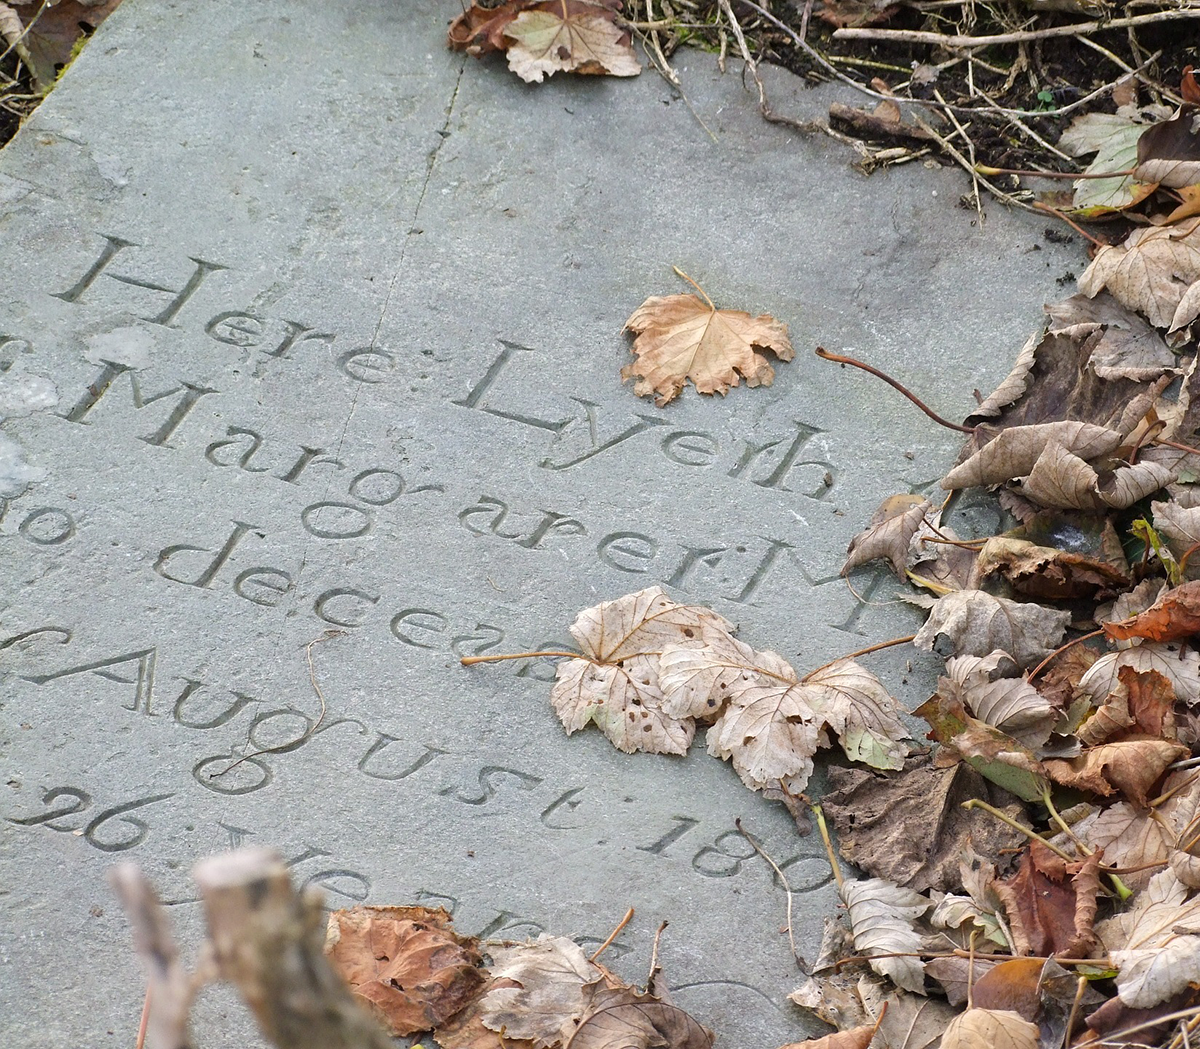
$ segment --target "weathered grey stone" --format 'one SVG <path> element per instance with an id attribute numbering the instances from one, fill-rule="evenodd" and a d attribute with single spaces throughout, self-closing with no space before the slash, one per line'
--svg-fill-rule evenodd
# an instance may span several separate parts
<path id="1" fill-rule="evenodd" d="M 161 888 L 190 946 L 201 921 L 187 872 L 197 857 L 242 841 L 279 846 L 300 879 L 326 885 L 333 903 L 428 901 L 452 906 L 463 931 L 517 937 L 543 929 L 602 940 L 630 905 L 639 913 L 607 958 L 633 979 L 643 974 L 656 925 L 671 919 L 660 953 L 679 1002 L 731 1046 L 770 1047 L 816 1029 L 784 1000 L 799 978 L 783 934 L 784 896 L 733 824 L 741 815 L 798 889 L 796 938 L 810 958 L 835 900 L 821 847 L 697 746 L 688 760 L 618 754 L 593 730 L 567 740 L 548 707 L 548 662 L 460 668 L 459 654 L 560 646 L 578 609 L 656 583 L 740 622 L 744 638 L 808 666 L 919 625 L 883 572 L 855 576 L 865 607 L 836 576 L 846 544 L 885 494 L 930 486 L 959 443 L 879 384 L 811 357 L 816 343 L 871 358 L 954 416 L 1000 377 L 1078 251 L 1041 242 L 1042 223 L 989 206 L 986 228 L 958 206 L 961 173 L 913 167 L 862 177 L 839 146 L 764 124 L 736 72 L 721 77 L 708 54 L 677 55 L 692 113 L 652 71 L 633 81 L 557 77 L 532 89 L 502 67 L 447 52 L 442 33 L 457 4 L 127 0 L 0 159 L 4 267 L 0 275 L 0 639 L 4 770 L 0 1014 L 9 1045 L 130 1045 L 141 1006 L 141 972 L 103 874 L 114 858 L 138 859 Z M 683 291 L 670 265 L 689 271 L 720 304 L 772 313 L 790 324 L 799 359 L 779 368 L 774 387 L 653 407 L 619 384 L 624 320 L 646 295 Z M 197 1045 L 252 1043 L 246 1014 L 210 992 L 197 1008 Z M 929 658 L 897 649 L 872 663 L 909 706 L 928 695 Z M 772 74 L 773 104 L 801 116 L 818 115 L 834 95 Z"/>

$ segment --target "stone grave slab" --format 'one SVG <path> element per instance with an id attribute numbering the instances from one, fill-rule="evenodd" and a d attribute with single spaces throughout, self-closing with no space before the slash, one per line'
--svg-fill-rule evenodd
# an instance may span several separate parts
<path id="1" fill-rule="evenodd" d="M 885 494 L 932 487 L 958 443 L 880 385 L 812 358 L 817 343 L 873 359 L 953 415 L 1000 378 L 1078 251 L 1043 240 L 1044 222 L 989 206 L 985 227 L 958 205 L 960 172 L 915 167 L 861 176 L 842 147 L 763 123 L 740 77 L 699 52 L 676 56 L 690 106 L 650 70 L 635 80 L 557 77 L 538 87 L 444 48 L 444 28 L 459 6 L 430 0 L 272 3 L 126 0 L 0 158 L 0 748 L 5 776 L 0 805 L 0 1023 L 11 1046 L 132 1045 L 143 989 L 127 926 L 103 879 L 113 861 L 136 859 L 157 883 L 189 949 L 202 931 L 188 869 L 199 856 L 248 842 L 279 847 L 300 881 L 325 887 L 331 904 L 419 902 L 448 906 L 462 931 L 515 939 L 547 930 L 601 942 L 631 905 L 638 913 L 607 956 L 631 980 L 643 976 L 655 927 L 669 919 L 660 954 L 678 1003 L 718 1032 L 718 1045 L 770 1048 L 817 1030 L 784 997 L 801 980 L 785 938 L 783 891 L 733 825 L 740 816 L 792 880 L 798 947 L 811 958 L 835 899 L 821 846 L 696 745 L 688 759 L 620 755 L 594 730 L 567 739 L 547 705 L 552 663 L 529 660 L 463 669 L 460 655 L 560 647 L 579 609 L 653 584 L 718 609 L 751 641 L 807 667 L 918 625 L 883 571 L 855 576 L 862 604 L 837 576 L 846 544 Z M 620 326 L 646 295 L 685 291 L 669 267 L 689 271 L 718 302 L 787 320 L 799 354 L 768 388 L 703 399 L 690 390 L 663 411 L 618 381 L 629 351 Z M 196 1044 L 257 1044 L 248 1015 L 226 994 L 206 992 L 196 1010 Z M 902 649 L 871 664 L 910 707 L 928 695 L 931 666 Z M 772 72 L 773 104 L 800 117 L 820 114 L 836 94 Z"/>

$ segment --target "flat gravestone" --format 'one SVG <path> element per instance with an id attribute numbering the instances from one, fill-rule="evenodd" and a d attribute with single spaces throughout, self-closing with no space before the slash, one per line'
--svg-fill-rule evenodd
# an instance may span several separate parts
<path id="1" fill-rule="evenodd" d="M 546 930 L 600 943 L 631 905 L 638 914 L 606 956 L 630 980 L 643 978 L 655 927 L 670 919 L 660 953 L 677 1000 L 730 1046 L 772 1047 L 817 1029 L 785 997 L 801 979 L 786 941 L 784 892 L 733 823 L 741 816 L 796 889 L 796 939 L 810 959 L 835 900 L 821 846 L 697 745 L 688 759 L 619 754 L 594 730 L 567 739 L 547 703 L 553 663 L 531 659 L 463 669 L 459 656 L 562 646 L 579 609 L 651 585 L 711 606 L 803 669 L 918 625 L 884 572 L 856 574 L 860 602 L 837 575 L 845 545 L 885 494 L 931 488 L 958 444 L 880 384 L 812 358 L 816 343 L 868 357 L 953 414 L 1000 377 L 1077 252 L 1043 242 L 1042 223 L 992 208 L 984 229 L 960 206 L 961 173 L 912 167 L 863 178 L 841 147 L 764 124 L 740 78 L 700 52 L 676 55 L 689 105 L 650 70 L 636 80 L 556 77 L 540 87 L 444 48 L 444 27 L 458 5 L 367 0 L 276 5 L 126 1 L 0 158 L 4 266 L 0 277 L 0 667 L 4 772 L 0 1010 L 9 1045 L 132 1045 L 143 988 L 127 925 L 103 880 L 114 860 L 136 859 L 156 882 L 189 948 L 202 931 L 188 869 L 198 857 L 247 842 L 280 848 L 298 881 L 324 887 L 331 905 L 416 902 L 449 907 L 462 931 L 516 939 Z M 624 320 L 646 295 L 685 291 L 671 264 L 697 277 L 718 302 L 788 321 L 799 353 L 768 388 L 703 399 L 690 390 L 663 411 L 620 384 Z M 251 1021 L 227 994 L 207 992 L 196 1011 L 198 1045 L 254 1042 Z M 931 667 L 901 649 L 871 664 L 910 708 L 928 695 Z M 818 115 L 833 96 L 772 74 L 773 104 L 805 118 Z"/>

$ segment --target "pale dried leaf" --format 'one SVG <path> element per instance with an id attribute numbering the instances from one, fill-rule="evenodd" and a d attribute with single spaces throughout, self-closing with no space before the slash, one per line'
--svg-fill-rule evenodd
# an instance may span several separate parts
<path id="1" fill-rule="evenodd" d="M 919 957 L 874 957 L 874 955 L 915 954 L 921 950 L 921 936 L 911 923 L 929 908 L 930 901 L 914 891 L 877 878 L 856 881 L 845 880 L 838 891 L 848 911 L 855 947 L 860 953 L 869 957 L 871 968 L 889 978 L 900 988 L 924 995 L 924 971 Z"/>
<path id="2" fill-rule="evenodd" d="M 869 1022 L 880 1022 L 880 1045 L 894 1049 L 929 1049 L 937 1045 L 950 1020 L 957 1012 L 943 1000 L 890 989 L 875 975 L 863 975 L 858 981 L 857 988 Z"/>
<path id="3" fill-rule="evenodd" d="M 772 384 L 775 370 L 755 347 L 772 350 L 781 360 L 788 361 L 795 355 L 787 335 L 787 326 L 766 314 L 755 318 L 742 311 L 715 309 L 691 294 L 648 298 L 628 319 L 624 328 L 639 333 L 632 348 L 638 359 L 621 370 L 622 381 L 637 377 L 635 392 L 640 396 L 655 396 L 660 407 L 675 399 L 689 378 L 701 394 L 725 393 L 744 377 L 750 387 Z"/>
<path id="4" fill-rule="evenodd" d="M 1131 170 L 1137 162 L 1138 141 L 1149 125 L 1171 111 L 1159 106 L 1148 106 L 1141 110 L 1131 107 L 1122 107 L 1116 114 L 1089 113 L 1076 117 L 1060 138 L 1058 147 L 1074 156 L 1096 153 L 1095 157 L 1083 174 L 1092 175 Z M 1087 178 L 1074 181 L 1073 207 L 1093 214 L 1124 209 L 1142 199 L 1153 189 L 1153 185 L 1138 185 L 1130 175 L 1117 175 L 1112 178 Z"/>
<path id="5" fill-rule="evenodd" d="M 1200 548 L 1194 549 L 1200 542 L 1200 506 L 1184 507 L 1174 500 L 1151 502 L 1154 527 L 1166 541 L 1171 553 L 1179 560 L 1190 550 L 1187 567 L 1190 575 L 1200 569 Z M 1113 619 L 1124 618 L 1134 613 L 1126 612 L 1124 617 L 1113 615 Z"/>
<path id="6" fill-rule="evenodd" d="M 505 1031 L 506 1036 L 531 1040 L 538 1049 L 547 1049 L 569 1039 L 588 1002 L 583 988 L 601 977 L 598 970 L 590 963 L 580 947 L 567 937 L 542 935 L 537 941 L 489 948 L 493 963 L 490 972 L 493 979 L 510 979 L 520 986 L 490 989 L 480 1002 L 480 1015 L 485 1026 L 496 1031 Z"/>
<path id="7" fill-rule="evenodd" d="M 1194 935 L 1193 930 L 1200 930 L 1200 897 L 1188 898 L 1188 890 L 1170 869 L 1154 876 L 1145 890 L 1136 897 L 1132 910 L 1101 924 L 1098 930 L 1113 962 L 1120 970 L 1116 980 L 1118 995 L 1123 1003 L 1134 1008 L 1148 1008 L 1169 998 L 1189 984 L 1200 980 L 1200 935 Z"/>
<path id="8" fill-rule="evenodd" d="M 1154 872 L 1152 865 L 1166 862 L 1170 852 L 1165 829 L 1151 812 L 1138 809 L 1128 802 L 1118 802 L 1100 811 L 1076 831 L 1091 849 L 1103 851 L 1105 863 L 1122 868 L 1144 867 L 1144 870 L 1124 872 L 1120 875 L 1129 888 L 1139 891 L 1147 885 Z"/>
<path id="9" fill-rule="evenodd" d="M 662 709 L 674 718 L 692 717 L 711 720 L 720 714 L 731 696 L 753 683 L 766 683 L 763 678 L 794 684 L 797 676 L 789 664 L 774 652 L 758 652 L 724 631 L 702 633 L 707 643 L 701 648 L 687 648 L 671 645 L 664 648 L 659 660 L 659 685 L 665 697 Z"/>
<path id="10" fill-rule="evenodd" d="M 628 753 L 641 751 L 685 755 L 694 735 L 694 721 L 669 717 L 662 708 L 664 697 L 657 683 L 657 657 L 631 656 L 616 664 L 603 664 L 581 659 L 566 660 L 559 665 L 550 698 L 551 704 L 569 735 L 594 722 L 618 749 Z"/>
<path id="11" fill-rule="evenodd" d="M 1086 461 L 1054 441 L 1044 447 L 1021 487 L 1021 493 L 1034 502 L 1049 508 L 1076 509 L 1094 509 L 1101 505 L 1097 493 L 1098 477 L 1096 472 Z"/>
<path id="12" fill-rule="evenodd" d="M 896 769 L 902 766 L 909 749 L 901 741 L 908 738 L 908 733 L 898 716 L 902 708 L 875 676 L 850 659 L 842 659 L 807 676 L 802 685 L 807 706 L 836 733 L 848 758 L 882 769 Z"/>
<path id="13" fill-rule="evenodd" d="M 947 1027 L 941 1043 L 941 1049 L 1039 1049 L 1039 1029 L 1037 1025 L 1022 1018 L 1017 1012 L 971 1008 L 952 1019 Z"/>
<path id="14" fill-rule="evenodd" d="M 893 495 L 884 500 L 873 516 L 868 528 L 853 538 L 847 550 L 847 559 L 840 572 L 844 575 L 852 568 L 880 558 L 889 560 L 897 576 L 904 580 L 913 537 L 919 532 L 932 505 L 929 501 L 917 496 Z"/>
<path id="15" fill-rule="evenodd" d="M 544 76 L 563 71 L 620 76 L 636 76 L 642 71 L 633 51 L 628 34 L 614 25 L 611 10 L 574 0 L 570 5 L 564 4 L 561 13 L 552 9 L 524 11 L 504 28 L 504 37 L 512 41 L 507 53 L 509 68 L 527 82 L 541 82 Z"/>
<path id="16" fill-rule="evenodd" d="M 667 645 L 704 645 L 703 631 L 715 631 L 732 632 L 732 624 L 707 607 L 677 604 L 669 599 L 660 587 L 651 587 L 587 609 L 580 613 L 569 630 L 579 644 L 585 656 L 598 663 L 615 663 L 634 655 L 660 652 Z"/>
<path id="17" fill-rule="evenodd" d="M 1200 216 L 1174 225 L 1147 227 L 1135 230 L 1122 245 L 1102 247 L 1078 282 L 1081 293 L 1092 296 L 1105 288 L 1123 305 L 1144 315 L 1154 326 L 1175 330 L 1191 322 L 1200 310 L 1200 302 L 1190 298 L 1184 309 L 1184 297 L 1200 277 Z"/>
<path id="18" fill-rule="evenodd" d="M 939 693 L 944 688 L 958 698 L 975 717 L 1016 739 L 1027 747 L 1037 748 L 1046 742 L 1057 720 L 1057 710 L 1025 678 L 999 677 L 998 670 L 1004 663 L 1013 664 L 1005 652 L 994 652 L 985 657 L 963 656 L 949 660 L 946 665 L 946 677 L 939 679 Z"/>
<path id="19" fill-rule="evenodd" d="M 1173 118 L 1147 129 L 1138 142 L 1137 163 L 1134 177 L 1146 181 L 1152 181 L 1171 188 L 1180 189 L 1200 183 L 1200 108 L 1193 101 L 1182 106 Z"/>
<path id="20" fill-rule="evenodd" d="M 939 599 L 914 641 L 916 647 L 947 657 L 966 655 L 985 656 L 997 650 L 1007 653 L 1020 668 L 1032 667 L 1058 646 L 1071 619 L 1070 611 L 1057 611 L 1030 603 L 1021 603 L 997 597 L 978 590 L 969 590 L 949 594 Z"/>
<path id="21" fill-rule="evenodd" d="M 707 732 L 708 753 L 730 760 L 745 784 L 755 790 L 778 785 L 781 780 L 788 779 L 793 793 L 803 789 L 813 769 L 812 757 L 818 746 L 819 723 L 807 700 L 807 692 L 804 685 L 782 683 L 760 684 L 748 684 L 732 697 L 723 715 Z"/>
<path id="22" fill-rule="evenodd" d="M 1131 667 L 1140 672 L 1156 671 L 1168 679 L 1179 699 L 1190 705 L 1200 704 L 1200 654 L 1191 649 L 1182 650 L 1175 644 L 1143 642 L 1131 648 L 1105 654 L 1090 667 L 1079 681 L 1076 695 L 1085 696 L 1097 707 L 1102 706 L 1107 699 L 1120 685 L 1119 672 L 1122 667 Z"/>
<path id="23" fill-rule="evenodd" d="M 1118 447 L 1122 439 L 1120 432 L 1092 424 L 1074 421 L 1060 421 L 1009 427 L 968 459 L 951 470 L 940 483 L 945 490 L 998 484 L 1029 475 L 1047 445 L 1053 442 L 1082 459 L 1093 459 L 1110 453 Z"/>
<path id="24" fill-rule="evenodd" d="M 1001 383 L 970 415 L 971 420 L 977 421 L 998 416 L 1004 408 L 1015 402 L 1027 391 L 1030 381 L 1030 373 L 1036 361 L 1036 350 L 1041 339 L 1040 332 L 1030 337 L 1021 349 L 1009 374 Z"/>
<path id="25" fill-rule="evenodd" d="M 818 1038 L 787 1044 L 780 1049 L 867 1049 L 876 1033 L 875 1024 L 865 1024 L 860 1026 Z"/>

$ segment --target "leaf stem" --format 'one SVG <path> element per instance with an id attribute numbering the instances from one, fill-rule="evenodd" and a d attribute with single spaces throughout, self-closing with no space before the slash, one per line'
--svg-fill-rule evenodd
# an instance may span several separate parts
<path id="1" fill-rule="evenodd" d="M 1025 835 L 1032 840 L 1039 841 L 1054 853 L 1067 862 L 1076 862 L 1076 859 L 1032 829 L 1025 826 L 1002 811 L 979 799 L 970 799 L 961 805 L 966 809 L 981 808 L 1002 822 Z"/>
<path id="2" fill-rule="evenodd" d="M 485 655 L 465 656 L 460 659 L 461 665 L 468 666 L 486 662 L 495 662 L 514 659 L 559 657 L 568 658 L 584 658 L 581 653 L 568 651 L 547 650 L 543 651 L 524 652 L 509 654 Z"/>
<path id="3" fill-rule="evenodd" d="M 810 807 L 817 821 L 818 829 L 825 847 L 835 881 L 840 894 L 843 888 L 843 879 L 832 844 L 821 806 L 812 803 Z"/>
<path id="4" fill-rule="evenodd" d="M 841 655 L 807 673 L 800 680 L 802 684 L 820 672 L 840 662 L 885 649 L 914 641 L 916 634 L 877 643 L 850 653 Z"/>
<path id="5" fill-rule="evenodd" d="M 1134 175 L 1135 169 L 1103 173 L 1068 173 L 1001 168 L 978 164 L 974 168 L 980 174 L 989 176 L 1006 175 L 1055 179 L 1068 179 L 1072 180 L 1085 179 L 1117 178 Z"/>
<path id="6" fill-rule="evenodd" d="M 1059 219 L 1067 224 L 1081 236 L 1097 247 L 1107 247 L 1111 245 L 1090 234 L 1063 212 L 1040 201 L 1034 201 L 1031 206 L 1035 210 L 1049 214 Z"/>
<path id="7" fill-rule="evenodd" d="M 831 353 L 822 347 L 817 347 L 815 353 L 820 358 L 842 364 L 847 364 L 861 369 L 883 380 L 911 401 L 930 418 L 941 426 L 963 433 L 974 433 L 973 428 L 953 423 L 938 415 L 906 387 L 877 368 L 851 357 Z"/>
<path id="8" fill-rule="evenodd" d="M 697 290 L 707 303 L 710 309 L 716 310 L 715 305 L 698 283 L 686 273 L 676 266 L 671 266 L 675 273 L 690 283 Z"/>
<path id="9" fill-rule="evenodd" d="M 606 939 L 589 958 L 589 961 L 595 963 L 600 954 L 610 946 L 621 931 L 630 921 L 633 917 L 635 912 L 633 907 L 630 907 L 624 916 Z"/>

